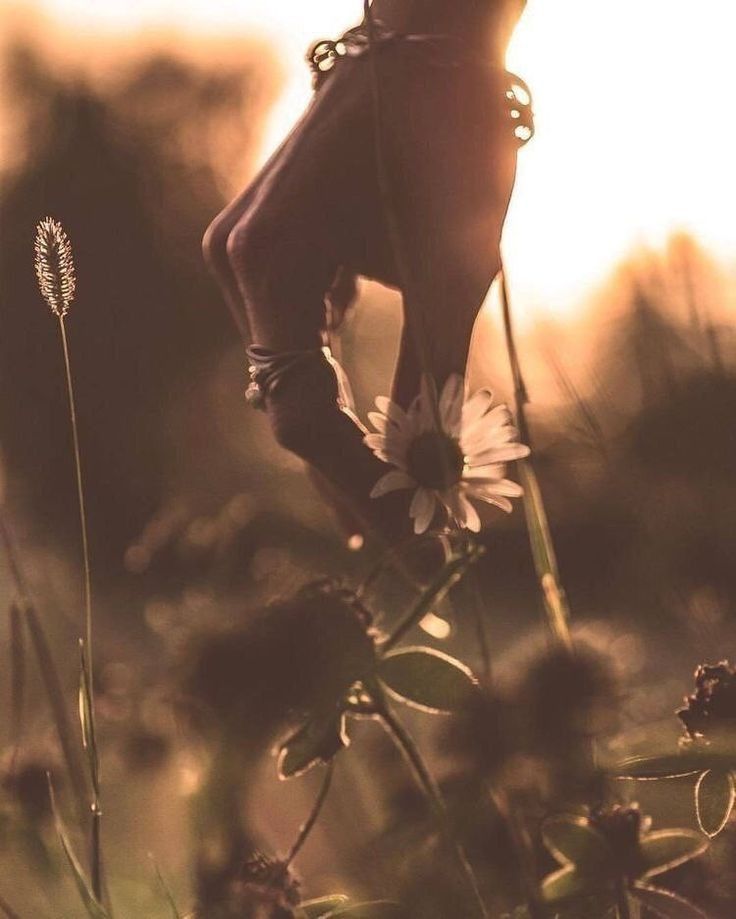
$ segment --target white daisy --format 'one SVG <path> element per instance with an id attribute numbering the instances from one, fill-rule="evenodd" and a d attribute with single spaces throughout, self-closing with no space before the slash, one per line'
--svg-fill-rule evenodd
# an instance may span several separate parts
<path id="1" fill-rule="evenodd" d="M 428 529 L 438 509 L 443 509 L 458 527 L 478 532 L 481 526 L 479 515 L 470 499 L 494 505 L 509 513 L 512 508 L 510 498 L 522 496 L 522 487 L 505 477 L 506 463 L 526 457 L 530 452 L 528 447 L 519 443 L 510 411 L 505 405 L 492 406 L 492 392 L 483 388 L 464 401 L 464 378 L 456 373 L 447 379 L 438 402 L 430 378 L 422 378 L 421 392 L 406 411 L 387 397 L 378 397 L 375 401 L 378 411 L 369 413 L 369 418 L 377 433 L 366 434 L 364 441 L 381 460 L 395 467 L 378 480 L 370 494 L 374 499 L 397 490 L 415 489 L 409 511 L 417 535 Z"/>

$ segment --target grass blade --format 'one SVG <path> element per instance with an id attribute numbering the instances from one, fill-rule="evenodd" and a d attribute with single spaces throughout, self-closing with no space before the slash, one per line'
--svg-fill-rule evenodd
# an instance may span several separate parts
<path id="1" fill-rule="evenodd" d="M 21 919 L 20 915 L 10 906 L 4 898 L 0 896 L 0 911 L 5 917 L 5 919 Z"/>
<path id="2" fill-rule="evenodd" d="M 154 860 L 152 854 L 150 856 L 154 869 L 157 882 L 171 911 L 172 919 L 184 919 L 178 908 L 172 892 L 161 871 L 158 865 Z"/>
<path id="3" fill-rule="evenodd" d="M 14 602 L 11 606 L 9 612 L 9 632 L 11 683 L 11 700 L 10 727 L 13 764 L 17 759 L 23 735 L 23 721 L 25 702 L 26 667 L 24 633 L 23 628 L 23 616 L 20 606 Z"/>
<path id="4" fill-rule="evenodd" d="M 80 675 L 78 701 L 80 726 L 82 731 L 83 746 L 87 754 L 88 769 L 95 798 L 99 798 L 99 763 L 94 714 L 92 703 L 90 676 L 86 651 L 84 641 L 80 640 L 79 644 L 80 652 Z"/>
<path id="5" fill-rule="evenodd" d="M 90 662 L 84 640 L 80 640 L 80 678 L 78 699 L 79 715 L 84 749 L 87 755 L 87 765 L 93 793 L 91 809 L 92 815 L 91 842 L 91 859 L 92 887 L 96 898 L 101 901 L 103 896 L 101 847 L 101 816 L 99 778 L 99 757 L 97 744 L 90 671 L 89 666 Z"/>
<path id="6" fill-rule="evenodd" d="M 26 609 L 26 620 L 57 733 L 66 765 L 78 812 L 80 826 L 84 827 L 88 818 L 89 808 L 84 767 L 80 757 L 78 741 L 72 728 L 65 701 L 61 680 L 46 637 L 35 608 L 30 604 Z"/>
<path id="7" fill-rule="evenodd" d="M 521 483 L 524 489 L 523 503 L 529 534 L 531 549 L 535 568 L 542 592 L 544 604 L 551 630 L 559 642 L 568 649 L 573 648 L 568 624 L 570 613 L 565 592 L 560 582 L 556 555 L 539 483 L 531 462 L 526 459 L 518 461 Z"/>
<path id="8" fill-rule="evenodd" d="M 74 850 L 57 806 L 50 776 L 48 776 L 50 800 L 57 833 L 76 885 L 88 915 L 93 919 L 110 919 L 109 914 L 94 893 L 91 884 L 84 871 Z"/>

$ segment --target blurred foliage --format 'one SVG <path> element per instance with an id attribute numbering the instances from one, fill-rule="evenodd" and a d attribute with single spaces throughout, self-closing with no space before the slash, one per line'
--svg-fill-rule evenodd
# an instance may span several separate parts
<path id="1" fill-rule="evenodd" d="M 0 198 L 1 432 L 7 511 L 16 524 L 32 588 L 73 699 L 76 541 L 73 476 L 55 330 L 38 300 L 31 258 L 33 227 L 46 212 L 62 218 L 74 242 L 80 283 L 71 336 L 75 355 L 101 635 L 96 693 L 103 771 L 109 881 L 121 915 L 172 916 L 171 903 L 191 904 L 194 885 L 230 883 L 245 903 L 254 882 L 238 873 L 256 849 L 285 852 L 316 793 L 314 773 L 285 785 L 262 766 L 262 751 L 284 726 L 336 657 L 330 651 L 353 634 L 321 633 L 322 607 L 303 619 L 287 601 L 308 581 L 338 573 L 354 586 L 373 564 L 372 547 L 353 554 L 343 546 L 295 464 L 272 446 L 262 420 L 249 414 L 242 399 L 244 368 L 235 331 L 200 261 L 201 231 L 225 201 L 225 174 L 247 173 L 272 87 L 272 68 L 259 49 L 245 47 L 238 65 L 197 65 L 172 51 L 129 62 L 105 83 L 60 73 L 34 47 L 17 44 L 4 61 L 17 147 Z M 439 778 L 454 832 L 462 839 L 496 915 L 521 916 L 527 874 L 540 879 L 557 867 L 538 834 L 543 817 L 609 796 L 596 753 L 620 758 L 655 741 L 677 745 L 676 708 L 700 659 L 718 660 L 734 636 L 732 609 L 736 588 L 734 433 L 736 337 L 721 318 L 724 281 L 693 240 L 676 236 L 663 254 L 639 254 L 610 281 L 609 302 L 582 346 L 590 356 L 570 373 L 553 353 L 560 392 L 553 411 L 529 410 L 537 447 L 535 459 L 575 625 L 576 658 L 547 648 L 537 626 L 540 604 L 521 514 L 492 524 L 483 537 L 488 552 L 436 608 L 453 628 L 442 647 L 481 674 L 474 609 L 488 618 L 494 682 L 463 699 L 464 677 L 426 662 L 393 676 L 397 695 L 434 709 L 438 693 L 458 692 L 460 715 L 404 714 Z M 458 879 L 429 811 L 391 746 L 370 720 L 351 725 L 354 750 L 339 759 L 329 800 L 298 866 L 304 897 L 348 893 L 352 903 L 384 897 L 410 904 L 410 916 L 441 919 L 458 916 Z M 34 670 L 26 699 L 21 759 L 3 759 L 0 814 L 1 894 L 39 917 L 77 916 L 79 908 L 62 866 L 42 785 L 50 769 L 65 813 L 70 809 L 55 738 Z M 668 871 L 662 885 L 724 918 L 736 900 L 736 833 L 728 822 L 705 856 Z M 372 290 L 342 331 L 346 354 L 360 362 L 356 377 L 372 396 L 388 345 L 386 304 Z M 697 828 L 691 779 L 674 779 L 684 801 L 658 783 L 614 786 L 637 795 L 659 824 Z M 399 571 L 376 577 L 366 602 L 386 632 L 415 594 Z M 228 839 L 198 849 L 187 833 L 190 812 L 205 809 Z M 171 898 L 164 897 L 146 856 L 152 850 L 172 882 Z M 313 915 L 290 889 L 272 896 Z M 198 717 L 181 719 L 182 685 Z M 263 607 L 284 613 L 277 623 L 263 618 Z M 236 861 L 218 859 L 225 844 Z"/>

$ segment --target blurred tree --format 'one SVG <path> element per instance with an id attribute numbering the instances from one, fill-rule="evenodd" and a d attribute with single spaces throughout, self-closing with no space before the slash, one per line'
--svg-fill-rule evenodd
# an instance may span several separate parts
<path id="1" fill-rule="evenodd" d="M 235 337 L 229 318 L 201 268 L 200 241 L 203 229 L 222 203 L 217 170 L 236 156 L 247 166 L 266 100 L 266 63 L 245 53 L 243 63 L 207 70 L 170 55 L 158 55 L 133 67 L 113 91 L 104 92 L 80 77 L 61 79 L 32 47 L 16 43 L 5 62 L 20 152 L 6 180 L 1 203 L 0 300 L 4 329 L 0 342 L 0 431 L 11 484 L 19 489 L 22 508 L 31 512 L 35 539 L 55 545 L 75 538 L 73 478 L 56 329 L 39 298 L 33 273 L 32 244 L 35 223 L 48 213 L 62 220 L 73 243 L 78 275 L 78 297 L 68 324 L 77 382 L 80 424 L 97 575 L 119 567 L 125 546 L 159 504 L 178 444 L 172 442 L 169 419 L 171 406 L 186 401 L 194 381 Z M 197 418 L 199 439 L 216 451 L 216 432 L 207 428 L 207 418 Z"/>

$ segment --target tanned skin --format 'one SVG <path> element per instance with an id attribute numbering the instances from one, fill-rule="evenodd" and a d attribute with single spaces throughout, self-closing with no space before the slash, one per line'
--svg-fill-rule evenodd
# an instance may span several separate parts
<path id="1" fill-rule="evenodd" d="M 325 303 L 331 291 L 338 311 L 346 306 L 353 289 L 349 279 L 358 274 L 400 289 L 408 272 L 413 292 L 404 291 L 404 324 L 393 386 L 393 397 L 405 407 L 418 392 L 421 371 L 430 372 L 440 388 L 450 373 L 464 374 L 472 331 L 479 309 L 500 266 L 500 237 L 514 181 L 517 146 L 502 89 L 505 48 L 524 4 L 519 0 L 374 0 L 373 16 L 388 28 L 401 32 L 449 34 L 458 37 L 475 62 L 456 67 L 431 61 L 431 56 L 399 42 L 379 48 L 375 60 L 381 87 L 382 144 L 393 209 L 400 233 L 403 265 L 397 265 L 383 206 L 375 148 L 371 65 L 366 55 L 338 60 L 300 121 L 251 185 L 214 220 L 202 241 L 206 260 L 234 314 L 244 318 L 254 343 L 276 351 L 320 348 L 326 320 Z M 364 430 L 335 403 L 334 383 L 319 370 L 307 370 L 301 380 L 297 374 L 266 402 L 276 440 L 305 460 L 364 524 L 393 540 L 409 534 L 405 495 L 370 499 L 370 490 L 386 468 L 362 442 Z M 416 347 L 417 329 L 425 344 Z"/>

